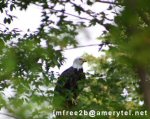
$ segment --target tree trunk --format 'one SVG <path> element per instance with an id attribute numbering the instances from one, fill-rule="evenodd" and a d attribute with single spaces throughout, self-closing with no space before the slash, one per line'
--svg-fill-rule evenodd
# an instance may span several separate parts
<path id="1" fill-rule="evenodd" d="M 138 74 L 140 78 L 140 87 L 142 91 L 144 98 L 144 102 L 146 107 L 150 110 L 150 76 L 145 69 L 140 67 L 139 69 L 138 67 Z"/>

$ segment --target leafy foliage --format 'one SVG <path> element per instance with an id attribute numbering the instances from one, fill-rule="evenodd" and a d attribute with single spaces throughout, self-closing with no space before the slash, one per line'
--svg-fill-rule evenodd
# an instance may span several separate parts
<path id="1" fill-rule="evenodd" d="M 78 110 L 83 109 L 90 110 L 90 109 L 106 111 L 115 110 L 141 110 L 146 109 L 144 105 L 139 104 L 143 99 L 150 108 L 150 104 L 147 99 L 150 89 L 149 83 L 144 83 L 145 88 L 140 89 L 141 85 L 140 86 L 141 81 L 145 81 L 145 77 L 149 77 L 149 63 L 150 57 L 149 53 L 150 51 L 149 42 L 150 8 L 150 1 L 148 0 L 143 1 L 139 0 L 134 1 L 126 0 L 115 0 L 114 2 L 104 1 L 81 0 L 77 1 L 65 0 L 49 0 L 51 1 L 41 0 L 3 0 L 0 4 L 0 12 L 5 14 L 2 27 L 12 23 L 16 16 L 10 15 L 17 7 L 21 10 L 25 10 L 32 4 L 39 6 L 41 9 L 42 18 L 40 26 L 36 31 L 32 32 L 29 29 L 26 33 L 22 33 L 19 28 L 10 29 L 6 27 L 2 29 L 0 28 L 0 82 L 0 108 L 6 108 L 15 118 L 28 119 L 46 119 L 50 118 L 53 107 L 52 106 L 53 88 L 56 81 L 56 74 L 50 70 L 55 66 L 60 67 L 65 59 L 61 51 L 68 46 L 72 46 L 77 47 L 78 43 L 75 38 L 77 34 L 77 29 L 81 27 L 86 27 L 99 24 L 106 28 L 104 29 L 102 36 L 103 37 L 102 43 L 109 49 L 105 51 L 105 56 L 96 58 L 89 55 L 84 55 L 88 61 L 90 69 L 89 73 L 87 73 L 87 78 L 84 86 L 81 81 L 80 86 L 84 87 L 84 90 L 80 93 L 78 105 L 77 105 L 74 110 Z M 90 9 L 94 4 L 99 4 L 99 2 L 109 4 L 106 11 L 97 12 Z M 7 89 L 11 89 L 12 96 L 7 96 L 5 92 Z M 115 16 L 114 20 L 109 18 L 107 12 L 111 12 L 112 15 Z M 116 117 L 110 116 L 104 116 L 103 119 L 113 119 Z M 41 45 L 41 41 L 45 41 L 46 46 Z M 74 118 L 90 118 L 85 116 L 86 117 L 71 117 Z M 104 50 L 101 44 L 100 46 L 100 51 Z M 70 18 L 75 18 L 78 20 L 73 20 Z M 61 50 L 56 50 L 57 46 Z M 145 94 L 141 97 L 141 92 Z M 127 118 L 122 116 L 120 119 Z M 150 117 L 142 117 L 146 119 Z M 138 118 L 137 116 L 131 118 Z M 99 118 L 98 116 L 94 118 Z"/>
<path id="2" fill-rule="evenodd" d="M 118 62 L 120 62 L 128 64 L 128 66 L 132 66 L 132 67 L 135 72 L 140 78 L 140 87 L 142 91 L 145 103 L 145 106 L 146 104 L 148 109 L 150 104 L 149 99 L 149 83 L 149 49 L 149 22 L 149 10 L 148 6 L 150 3 L 149 1 L 146 1 L 146 4 L 140 1 L 141 0 L 133 1 L 124 0 L 121 4 L 125 6 L 120 14 L 121 15 L 116 16 L 114 21 L 116 25 L 109 25 L 109 30 L 108 28 L 109 33 L 106 38 L 111 43 L 115 46 L 111 47 L 110 48 L 110 52 L 115 58 Z M 133 4 L 136 7 L 132 7 Z"/>
<path id="3" fill-rule="evenodd" d="M 85 89 L 82 93 L 80 97 L 82 101 L 84 106 L 82 106 L 83 109 L 87 109 L 88 110 L 92 109 L 104 111 L 125 110 L 134 110 L 138 109 L 139 110 L 143 108 L 139 103 L 142 99 L 139 96 L 138 89 L 139 87 L 137 77 L 132 70 L 132 68 L 129 68 L 125 63 L 124 65 L 121 63 L 117 62 L 113 59 L 108 59 L 111 57 L 106 57 L 96 58 L 89 55 L 86 56 L 90 65 L 93 72 L 93 75 L 89 75 L 87 79 Z M 105 119 L 109 118 L 111 119 L 115 117 L 107 117 L 104 116 L 100 117 Z M 122 118 L 124 117 L 120 117 L 118 118 Z M 99 118 L 99 116 L 96 117 Z"/>

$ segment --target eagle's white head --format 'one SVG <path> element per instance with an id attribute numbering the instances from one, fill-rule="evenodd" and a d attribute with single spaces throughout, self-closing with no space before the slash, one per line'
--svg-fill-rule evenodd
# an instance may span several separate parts
<path id="1" fill-rule="evenodd" d="M 73 63 L 72 67 L 77 69 L 77 70 L 81 69 L 84 62 L 86 62 L 86 60 L 80 57 L 79 57 L 75 59 Z"/>

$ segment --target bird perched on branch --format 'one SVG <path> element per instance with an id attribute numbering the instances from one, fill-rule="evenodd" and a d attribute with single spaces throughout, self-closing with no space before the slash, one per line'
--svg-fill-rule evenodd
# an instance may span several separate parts
<path id="1" fill-rule="evenodd" d="M 82 66 L 85 61 L 86 63 L 85 59 L 81 58 L 76 58 L 74 61 L 72 66 L 64 71 L 60 76 L 57 81 L 54 93 L 54 97 L 53 102 L 54 100 L 54 106 L 57 107 L 71 107 L 75 105 L 76 105 L 77 99 L 78 96 L 81 90 L 80 90 L 78 85 L 79 81 L 84 80 L 85 78 L 85 73 L 83 72 L 83 68 Z"/>

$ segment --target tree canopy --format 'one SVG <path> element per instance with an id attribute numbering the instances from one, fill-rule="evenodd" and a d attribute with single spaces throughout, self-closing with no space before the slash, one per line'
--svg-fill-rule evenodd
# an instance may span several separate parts
<path id="1" fill-rule="evenodd" d="M 75 48 L 78 47 L 78 43 L 76 39 L 78 29 L 82 27 L 84 28 L 97 25 L 105 27 L 105 29 L 98 39 L 102 42 L 99 45 L 99 52 L 105 52 L 105 56 L 97 57 L 86 54 L 83 56 L 87 59 L 91 71 L 85 75 L 87 78 L 85 82 L 84 89 L 80 95 L 78 104 L 75 108 L 75 110 L 94 110 L 105 111 L 124 110 L 141 111 L 150 109 L 150 63 L 149 65 L 150 57 L 149 53 L 150 51 L 150 41 L 149 37 L 150 33 L 149 29 L 150 25 L 150 1 L 148 0 L 143 1 L 139 0 L 118 0 L 108 1 L 94 0 L 96 1 L 88 0 L 52 0 L 48 1 L 44 0 L 2 0 L 0 3 L 0 13 L 5 15 L 2 23 L 0 23 L 0 82 L 0 109 L 4 108 L 7 109 L 11 117 L 25 119 L 47 119 L 52 116 L 53 108 L 52 104 L 53 92 L 52 87 L 54 87 L 57 79 L 56 75 L 50 69 L 56 66 L 61 67 L 65 59 L 61 51 L 70 46 Z M 17 17 L 11 14 L 17 7 L 22 11 L 27 9 L 31 5 L 37 5 L 41 10 L 41 23 L 36 31 L 30 31 L 30 28 L 26 33 L 22 33 L 19 28 L 9 29 L 9 24 L 13 24 L 13 20 Z M 90 8 L 96 4 L 99 4 L 99 9 L 103 4 L 108 4 L 107 10 L 93 11 Z M 134 119 L 141 118 L 148 119 L 150 115 L 122 116 L 119 119 L 128 118 L 126 117 Z M 7 97 L 5 93 L 6 89 L 11 89 L 13 93 L 11 97 Z M 116 116 L 111 116 L 101 116 L 102 119 L 114 119 Z M 40 44 L 43 39 L 46 43 L 45 48 Z M 76 116 L 70 118 L 83 118 L 83 116 Z M 115 18 L 111 19 L 109 13 Z M 84 118 L 91 118 L 88 116 L 84 116 Z M 95 116 L 94 118 L 99 118 L 99 116 Z M 56 49 L 57 46 L 60 50 Z M 71 18 L 77 18 L 75 20 Z M 13 42 L 14 39 L 17 42 Z M 83 86 L 81 81 L 81 86 Z"/>

